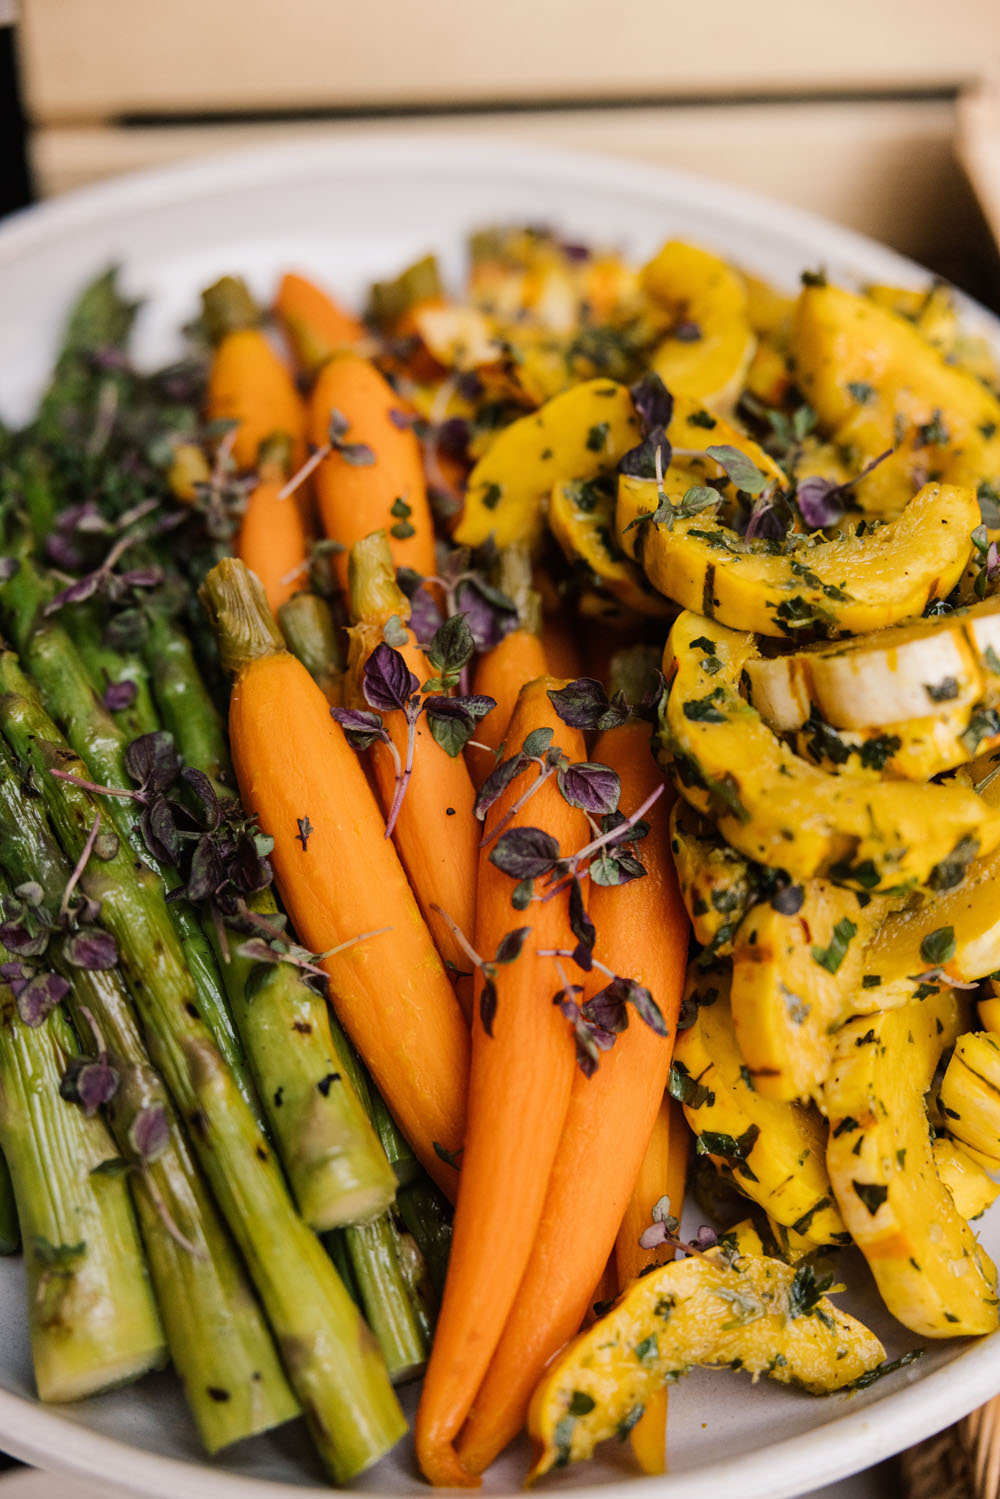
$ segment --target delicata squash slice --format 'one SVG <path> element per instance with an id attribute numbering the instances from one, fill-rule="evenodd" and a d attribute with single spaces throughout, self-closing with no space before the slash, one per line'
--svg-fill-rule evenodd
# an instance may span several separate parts
<path id="1" fill-rule="evenodd" d="M 888 916 L 865 956 L 862 990 L 854 996 L 856 1010 L 893 1007 L 950 984 L 971 985 L 1000 970 L 1000 908 L 996 899 L 1000 883 L 1000 850 L 971 860 L 972 846 L 958 852 L 953 864 L 940 870 L 946 886 L 931 899 L 915 902 Z M 1000 776 L 990 779 L 995 757 L 985 755 L 960 773 L 960 782 L 982 783 L 981 801 L 992 810 L 1000 809 Z"/>
<path id="2" fill-rule="evenodd" d="M 861 634 L 919 616 L 930 601 L 946 596 L 958 581 L 973 549 L 971 533 L 980 522 L 980 511 L 974 490 L 936 483 L 924 485 L 897 519 L 860 537 L 848 534 L 831 541 L 802 538 L 801 544 L 786 552 L 771 540 L 747 540 L 736 531 L 717 522 L 711 510 L 654 521 L 658 500 L 657 481 L 622 475 L 619 482 L 616 522 L 624 546 L 632 551 L 654 586 L 675 602 L 731 627 L 778 638 L 802 639 L 804 635 Z M 668 470 L 663 489 L 672 503 L 683 496 Z"/>
<path id="3" fill-rule="evenodd" d="M 697 398 L 713 408 L 727 409 L 735 403 L 757 342 L 750 324 L 748 290 L 744 278 L 723 260 L 705 250 L 680 241 L 668 241 L 641 272 L 641 287 L 670 321 L 666 335 L 651 356 L 651 366 L 673 393 Z"/>
<path id="4" fill-rule="evenodd" d="M 707 819 L 701 816 L 682 798 L 678 798 L 671 809 L 670 820 L 671 847 L 681 895 L 690 920 L 695 941 L 721 957 L 731 951 L 733 937 L 742 918 L 758 898 L 758 867 L 724 842 Z"/>
<path id="5" fill-rule="evenodd" d="M 742 1369 L 755 1377 L 762 1373 L 818 1395 L 833 1392 L 874 1371 L 884 1359 L 884 1349 L 872 1331 L 816 1293 L 815 1276 L 772 1258 L 714 1248 L 699 1255 L 672 1261 L 633 1281 L 610 1312 L 573 1340 L 552 1364 L 533 1395 L 527 1426 L 539 1452 L 529 1480 L 591 1455 L 598 1442 L 630 1431 L 653 1392 L 697 1366 Z"/>
<path id="6" fill-rule="evenodd" d="M 754 708 L 740 696 L 739 683 L 746 663 L 755 653 L 753 639 L 686 611 L 675 622 L 665 648 L 662 668 L 672 687 L 660 718 L 659 744 L 665 759 L 672 763 L 682 795 L 698 810 L 712 817 L 725 840 L 750 858 L 786 871 L 797 881 L 822 876 L 869 893 L 893 893 L 930 882 L 943 886 L 941 867 L 961 856 L 967 864 L 977 852 L 989 852 L 1000 843 L 1000 813 L 966 787 L 877 781 L 847 774 L 833 775 L 800 759 L 775 736 Z"/>
<path id="7" fill-rule="evenodd" d="M 834 728 L 863 729 L 925 717 L 941 706 L 968 706 L 982 700 L 1000 699 L 1000 598 L 991 598 L 962 611 L 898 625 L 853 639 L 803 649 L 790 655 L 747 661 L 751 700 L 768 722 L 781 733 L 802 728 L 815 710 Z"/>
<path id="8" fill-rule="evenodd" d="M 854 1012 L 850 1001 L 862 982 L 867 948 L 894 904 L 890 897 L 867 897 L 823 880 L 810 880 L 800 887 L 801 904 L 784 912 L 767 900 L 753 907 L 740 926 L 732 942 L 732 1016 L 738 1046 L 757 1091 L 772 1099 L 818 1098 L 833 1055 L 833 1030 Z"/>
<path id="9" fill-rule="evenodd" d="M 973 1221 L 982 1215 L 1000 1195 L 1000 1186 L 970 1154 L 953 1140 L 944 1136 L 934 1140 L 932 1148 L 936 1170 L 940 1179 L 948 1189 L 959 1213 L 967 1221 Z"/>
<path id="10" fill-rule="evenodd" d="M 549 527 L 568 561 L 583 565 L 593 576 L 594 586 L 608 593 L 621 604 L 638 614 L 660 619 L 673 617 L 675 609 L 648 581 L 642 571 L 621 549 L 614 530 L 615 499 L 613 489 L 597 481 L 561 480 L 553 488 L 548 509 Z"/>
<path id="11" fill-rule="evenodd" d="M 862 509 L 885 516 L 899 512 L 922 477 L 933 473 L 948 483 L 975 489 L 980 483 L 1000 483 L 1000 401 L 973 375 L 949 362 L 910 322 L 868 298 L 834 286 L 819 284 L 802 288 L 790 337 L 797 382 L 818 416 L 821 428 L 839 444 L 849 445 L 857 468 L 890 448 L 894 455 L 859 483 L 854 494 Z"/>
<path id="12" fill-rule="evenodd" d="M 836 1207 L 824 1161 L 826 1126 L 814 1110 L 764 1096 L 754 1088 L 736 1043 L 725 975 L 717 971 L 693 978 L 689 993 L 700 1001 L 695 1024 L 677 1034 L 672 1090 L 680 1096 L 687 1122 L 696 1135 L 698 1152 L 710 1155 L 717 1168 L 730 1176 L 740 1192 L 759 1204 L 771 1218 L 806 1238 L 813 1246 L 848 1242 L 845 1226 Z"/>
<path id="13" fill-rule="evenodd" d="M 847 1023 L 836 1036 L 836 1060 L 823 1092 L 829 1124 L 827 1163 L 837 1202 L 855 1243 L 865 1257 L 888 1309 L 904 1326 L 925 1337 L 950 1337 L 989 1333 L 998 1326 L 997 1273 L 936 1172 L 924 1097 L 942 1053 L 962 1029 L 961 1006 L 952 992 Z"/>
<path id="14" fill-rule="evenodd" d="M 565 479 L 589 480 L 614 469 L 619 459 L 639 441 L 639 423 L 628 388 L 604 378 L 586 381 L 559 394 L 540 407 L 502 429 L 468 477 L 464 513 L 453 535 L 460 545 L 479 546 L 492 535 L 500 549 L 518 543 L 537 543 L 542 533 L 546 507 L 555 482 Z"/>
<path id="15" fill-rule="evenodd" d="M 969 1032 L 959 1037 L 941 1083 L 940 1104 L 948 1132 L 962 1147 L 969 1151 L 990 1170 L 1000 1170 L 1000 1034 L 992 1032 Z"/>

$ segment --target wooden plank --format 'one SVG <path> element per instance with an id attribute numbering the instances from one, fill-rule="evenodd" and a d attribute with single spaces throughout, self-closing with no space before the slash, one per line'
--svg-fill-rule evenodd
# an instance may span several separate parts
<path id="1" fill-rule="evenodd" d="M 21 0 L 23 69 L 30 111 L 41 121 L 96 120 L 128 112 L 180 112 L 560 100 L 657 98 L 739 93 L 950 87 L 972 80 L 998 47 L 998 0 L 950 0 L 946 8 L 920 0 L 841 0 L 834 6 L 808 0 L 717 0 L 710 5 L 668 0 L 615 0 L 613 7 L 558 0 L 372 0 L 350 6 L 321 0 L 180 0 L 159 4 L 122 0 Z"/>
<path id="2" fill-rule="evenodd" d="M 880 103 L 749 105 L 558 111 L 450 120 L 408 119 L 404 127 L 408 135 L 460 130 L 464 137 L 501 138 L 614 153 L 704 174 L 807 208 L 867 233 L 921 259 L 940 260 L 940 252 L 959 246 L 975 232 L 975 208 L 952 156 L 953 106 L 943 101 L 896 101 Z M 322 136 L 346 139 L 358 131 L 398 131 L 399 121 L 332 124 L 307 128 L 291 124 L 137 128 L 50 128 L 36 132 L 33 145 L 34 168 L 42 191 L 49 194 L 122 172 L 267 141 Z"/>
<path id="3" fill-rule="evenodd" d="M 1000 77 L 996 77 L 968 91 L 959 102 L 956 145 L 959 158 L 967 171 L 998 248 L 1000 248 Z"/>

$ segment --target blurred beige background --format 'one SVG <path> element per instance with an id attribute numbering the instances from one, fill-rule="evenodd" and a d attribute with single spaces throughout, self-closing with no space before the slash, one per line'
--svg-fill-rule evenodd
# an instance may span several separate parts
<path id="1" fill-rule="evenodd" d="M 507 0 L 503 7 L 483 0 L 176 0 L 164 5 L 125 0 L 21 0 L 20 50 L 26 105 L 33 124 L 31 155 L 39 191 L 49 195 L 110 174 L 273 138 L 398 128 L 402 115 L 408 132 L 445 128 L 467 135 L 504 136 L 635 156 L 741 184 L 861 229 L 944 271 L 982 279 L 987 235 L 970 185 L 955 156 L 963 94 L 1000 67 L 1000 0 L 841 0 L 836 6 L 813 0 L 684 0 Z"/>

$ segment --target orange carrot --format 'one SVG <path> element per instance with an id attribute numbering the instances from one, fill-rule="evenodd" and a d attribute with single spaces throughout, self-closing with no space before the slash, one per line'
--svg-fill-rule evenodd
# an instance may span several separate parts
<path id="1" fill-rule="evenodd" d="M 668 798 L 664 793 L 645 815 L 651 829 L 639 846 L 647 874 L 624 888 L 593 885 L 589 893 L 589 912 L 596 929 L 595 956 L 614 973 L 634 980 L 654 995 L 669 1033 L 661 1036 L 632 1012 L 627 1026 L 590 1078 L 578 1069 L 531 1257 L 502 1336 L 457 1446 L 459 1461 L 469 1470 L 480 1474 L 523 1426 L 531 1393 L 549 1359 L 577 1331 L 615 1239 L 657 1115 L 667 1079 L 686 963 L 688 920 L 677 885 L 670 848 Z M 594 748 L 594 760 L 611 766 L 621 779 L 621 809 L 632 815 L 664 781 L 650 752 L 648 724 L 631 723 L 603 734 Z M 610 981 L 595 965 L 583 989 L 589 1000 Z"/>
<path id="2" fill-rule="evenodd" d="M 643 1162 L 617 1237 L 614 1256 L 617 1275 L 617 1290 L 623 1290 L 645 1267 L 663 1263 L 674 1257 L 674 1248 L 665 1244 L 649 1250 L 640 1247 L 640 1234 L 652 1224 L 652 1209 L 663 1195 L 668 1195 L 672 1214 L 679 1218 L 682 1211 L 690 1134 L 679 1105 L 665 1094 Z M 634 1454 L 644 1473 L 659 1474 L 666 1472 L 666 1431 L 668 1394 L 665 1386 L 647 1401 L 644 1413 L 628 1435 Z"/>
<path id="3" fill-rule="evenodd" d="M 238 422 L 232 449 L 237 466 L 245 471 L 255 467 L 261 443 L 274 433 L 284 434 L 291 442 L 290 464 L 293 470 L 300 466 L 305 456 L 305 410 L 291 374 L 260 327 L 261 313 L 242 280 L 227 276 L 203 292 L 204 321 L 215 346 L 209 376 L 206 401 L 208 419 Z"/>
<path id="4" fill-rule="evenodd" d="M 439 951 L 453 971 L 469 970 L 468 957 L 439 912 L 443 911 L 467 935 L 474 931 L 481 826 L 474 814 L 475 790 L 462 754 L 452 757 L 434 739 L 424 715 L 416 721 L 411 774 L 391 833 L 425 920 L 436 938 Z M 383 628 L 390 617 L 409 618 L 409 602 L 396 585 L 388 539 L 382 530 L 355 543 L 349 558 L 349 593 L 353 621 L 347 683 L 347 706 L 368 708 L 361 686 L 365 662 L 383 638 Z M 378 741 L 371 746 L 372 767 L 382 809 L 388 819 L 397 795 L 397 764 L 406 765 L 410 751 L 408 722 L 402 710 L 384 714 L 384 726 L 397 753 Z M 405 640 L 396 647 L 420 687 L 436 675 L 411 630 L 405 629 Z"/>
<path id="5" fill-rule="evenodd" d="M 264 587 L 270 609 L 275 615 L 283 603 L 308 584 L 306 564 L 308 549 L 308 536 L 299 506 L 293 500 L 279 498 L 286 479 L 290 458 L 289 444 L 286 439 L 269 439 L 262 444 L 258 461 L 259 482 L 249 496 L 235 547 L 236 554 L 260 580 Z"/>
<path id="6" fill-rule="evenodd" d="M 364 342 L 365 330 L 359 319 L 339 305 L 313 282 L 296 273 L 286 273 L 280 283 L 273 310 L 277 321 L 292 351 L 296 367 L 311 378 L 333 354 Z"/>
<path id="7" fill-rule="evenodd" d="M 506 635 L 494 649 L 479 656 L 474 673 L 473 692 L 495 698 L 497 706 L 478 724 L 474 737 L 477 742 L 489 746 L 487 750 L 471 746 L 466 749 L 466 760 L 477 791 L 496 765 L 496 752 L 506 739 L 511 718 L 521 687 L 547 671 L 548 667 L 540 637 L 532 631 L 519 628 Z"/>
<path id="8" fill-rule="evenodd" d="M 202 594 L 217 629 L 225 666 L 236 674 L 229 715 L 233 759 L 244 804 L 258 816 L 262 831 L 274 839 L 272 859 L 277 885 L 300 941 L 323 958 L 335 1008 L 420 1161 L 446 1191 L 455 1192 L 455 1173 L 435 1147 L 454 1153 L 462 1145 L 469 1046 L 468 1030 L 440 958 L 418 908 L 358 758 L 331 717 L 327 700 L 304 666 L 287 652 L 257 582 L 239 561 L 226 558 L 209 575 Z M 380 933 L 357 942 L 362 933 Z"/>
<path id="9" fill-rule="evenodd" d="M 325 534 L 346 548 L 333 559 L 340 587 L 347 589 L 347 555 L 352 544 L 378 528 L 388 531 L 395 566 L 409 566 L 425 577 L 435 574 L 434 534 L 417 436 L 405 423 L 404 404 L 372 363 L 355 354 L 340 354 L 328 362 L 319 374 L 309 405 L 309 434 L 318 449 L 329 443 L 331 418 L 342 428 L 344 445 L 366 445 L 375 461 L 368 463 L 351 462 L 336 448 L 323 459 L 315 473 L 315 486 Z"/>
<path id="10" fill-rule="evenodd" d="M 480 865 L 475 946 L 484 959 L 492 960 L 505 936 L 523 926 L 531 927 L 517 958 L 496 968 L 496 1009 L 489 1035 L 480 1012 L 474 1020 L 468 1121 L 447 1280 L 415 1427 L 418 1460 L 426 1477 L 435 1484 L 462 1485 L 479 1482 L 457 1456 L 453 1445 L 498 1342 L 532 1249 L 576 1070 L 573 1031 L 552 998 L 563 988 L 561 960 L 538 953 L 573 946 L 566 891 L 530 905 L 522 914 L 512 908 L 513 880 L 490 861 L 493 844 L 483 849 Z M 588 831 L 582 814 L 566 802 L 551 777 L 513 818 L 508 828 L 544 827 L 566 856 L 584 845 Z M 511 725 L 511 742 L 522 743 L 529 732 L 548 726 L 571 761 L 583 758 L 582 735 L 561 723 L 546 694 L 560 682 L 543 677 L 523 687 Z M 525 789 L 534 767 L 515 779 L 489 812 L 486 833 L 499 826 Z M 477 991 L 481 1004 L 485 978 L 477 974 Z"/>

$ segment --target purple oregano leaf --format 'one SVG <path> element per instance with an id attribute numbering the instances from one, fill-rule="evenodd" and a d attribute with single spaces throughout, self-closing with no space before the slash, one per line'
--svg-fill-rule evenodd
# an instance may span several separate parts
<path id="1" fill-rule="evenodd" d="M 648 371 L 630 387 L 630 395 L 640 423 L 640 430 L 643 438 L 656 429 L 666 429 L 672 420 L 674 400 L 660 376 L 653 371 Z"/>
<path id="2" fill-rule="evenodd" d="M 62 950 L 64 958 L 73 966 L 92 971 L 101 971 L 113 969 L 118 961 L 118 951 L 115 939 L 111 933 L 94 927 L 81 927 L 65 939 Z"/>
<path id="3" fill-rule="evenodd" d="M 95 1059 L 77 1056 L 70 1059 L 60 1083 L 60 1096 L 66 1101 L 80 1104 L 86 1117 L 91 1117 L 114 1097 L 119 1084 L 119 1074 L 104 1056 Z"/>
<path id="4" fill-rule="evenodd" d="M 559 845 L 555 838 L 541 829 L 533 827 L 522 827 L 509 830 L 500 836 L 489 856 L 491 863 L 516 880 L 533 879 L 548 873 L 559 859 Z"/>
<path id="5" fill-rule="evenodd" d="M 357 751 L 363 751 L 376 741 L 390 743 L 390 737 L 384 728 L 380 714 L 365 710 L 349 708 L 331 707 L 331 715 L 343 729 L 349 744 Z"/>
<path id="6" fill-rule="evenodd" d="M 69 983 L 61 976 L 54 973 L 36 973 L 26 982 L 17 986 L 10 984 L 16 995 L 16 1002 L 19 1015 L 24 1024 L 31 1028 L 38 1028 L 59 1004 L 69 991 Z"/>
<path id="7" fill-rule="evenodd" d="M 564 798 L 570 804 L 595 816 L 603 816 L 617 811 L 622 786 L 618 775 L 608 766 L 593 762 L 577 762 L 560 768 L 557 773 L 557 782 Z"/>
<path id="8" fill-rule="evenodd" d="M 410 698 L 419 691 L 419 682 L 407 666 L 401 654 L 383 640 L 375 648 L 366 661 L 363 672 L 362 687 L 365 698 L 372 708 L 385 712 L 406 709 Z"/>

